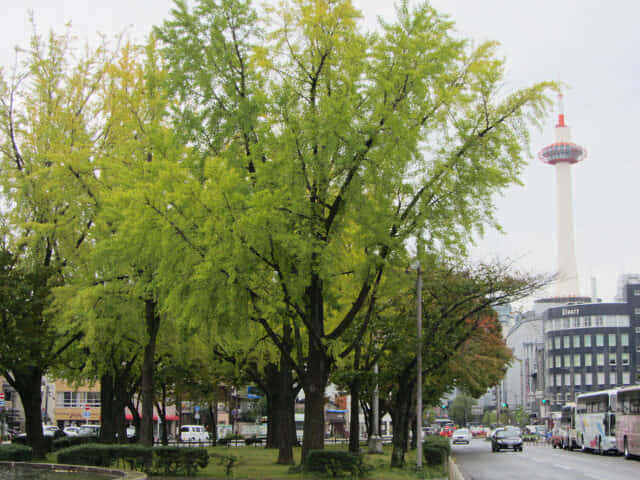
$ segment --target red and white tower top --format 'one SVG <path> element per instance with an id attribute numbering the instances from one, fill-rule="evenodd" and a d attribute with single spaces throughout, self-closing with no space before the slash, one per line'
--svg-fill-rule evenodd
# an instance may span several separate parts
<path id="1" fill-rule="evenodd" d="M 555 143 L 544 147 L 538 154 L 538 158 L 545 163 L 552 165 L 560 163 L 565 163 L 574 164 L 583 160 L 587 154 L 586 150 L 582 147 L 569 141 L 571 136 L 569 127 L 565 124 L 565 120 L 562 94 L 559 94 L 558 99 L 559 112 L 558 117 L 558 122 L 555 128 Z"/>
<path id="2" fill-rule="evenodd" d="M 547 146 L 540 150 L 538 157 L 541 161 L 554 166 L 556 172 L 557 222 L 558 268 L 558 281 L 556 285 L 556 294 L 561 297 L 574 297 L 579 295 L 578 279 L 574 241 L 572 195 L 572 186 L 570 169 L 572 165 L 586 158 L 586 150 L 582 147 L 571 142 L 569 127 L 565 125 L 564 111 L 562 103 L 562 95 L 559 95 L 559 109 L 558 122 L 555 128 L 555 143 Z"/>

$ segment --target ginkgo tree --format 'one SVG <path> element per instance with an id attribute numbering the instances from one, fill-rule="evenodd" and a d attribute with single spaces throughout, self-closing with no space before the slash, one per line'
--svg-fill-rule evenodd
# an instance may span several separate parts
<path id="1" fill-rule="evenodd" d="M 257 11 L 245 0 L 201 0 L 190 7 L 186 1 L 177 1 L 170 17 L 156 31 L 167 66 L 173 105 L 174 131 L 191 147 L 190 173 L 202 185 L 192 204 L 201 207 L 198 220 L 202 261 L 198 261 L 198 275 L 211 275 L 209 285 L 225 285 L 231 308 L 246 308 L 235 320 L 259 322 L 277 346 L 284 317 L 302 334 L 294 361 L 305 393 L 305 424 L 302 455 L 323 445 L 325 387 L 338 355 L 345 348 L 344 335 L 377 290 L 389 266 L 406 267 L 409 263 L 408 242 L 417 240 L 423 250 L 463 255 L 473 235 L 494 221 L 492 196 L 517 181 L 525 161 L 529 125 L 544 115 L 553 83 L 543 83 L 505 94 L 503 61 L 496 54 L 497 44 L 485 43 L 475 46 L 453 34 L 453 23 L 423 2 L 412 8 L 401 2 L 395 20 L 381 23 L 379 32 L 363 32 L 360 26 L 361 16 L 349 0 L 289 0 L 265 11 Z M 225 304 L 219 287 L 214 302 Z"/>
<path id="2" fill-rule="evenodd" d="M 32 35 L 29 47 L 19 50 L 14 68 L 0 71 L 0 213 L 2 217 L 3 296 L 2 320 L 3 334 L 1 342 L 0 367 L 4 376 L 20 395 L 25 411 L 27 439 L 38 459 L 45 454 L 41 418 L 41 382 L 44 375 L 60 361 L 60 355 L 83 334 L 72 326 L 58 325 L 55 315 L 48 311 L 51 289 L 67 282 L 65 267 L 82 256 L 88 247 L 87 234 L 94 222 L 99 188 L 94 161 L 100 147 L 101 123 L 94 120 L 100 116 L 100 87 L 111 53 L 102 46 L 74 55 L 71 32 L 62 34 Z"/>

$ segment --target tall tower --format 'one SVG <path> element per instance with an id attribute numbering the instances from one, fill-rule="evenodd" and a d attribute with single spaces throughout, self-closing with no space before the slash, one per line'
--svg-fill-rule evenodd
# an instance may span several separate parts
<path id="1" fill-rule="evenodd" d="M 560 93 L 558 101 L 559 107 L 558 122 L 555 128 L 555 143 L 545 147 L 538 153 L 538 158 L 545 163 L 555 166 L 556 172 L 557 198 L 557 226 L 558 270 L 559 278 L 556 287 L 556 295 L 562 297 L 571 297 L 578 296 L 578 279 L 575 254 L 572 197 L 572 187 L 570 166 L 586 158 L 586 150 L 582 147 L 571 142 L 570 128 L 565 125 L 563 98 Z"/>

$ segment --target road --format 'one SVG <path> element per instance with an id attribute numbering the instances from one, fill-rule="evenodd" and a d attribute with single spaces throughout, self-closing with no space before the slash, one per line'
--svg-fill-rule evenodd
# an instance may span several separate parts
<path id="1" fill-rule="evenodd" d="M 524 452 L 501 451 L 492 454 L 490 442 L 481 439 L 475 439 L 468 445 L 453 445 L 452 454 L 456 463 L 467 480 L 575 480 L 615 480 L 640 479 L 640 460 L 626 460 L 621 456 L 598 455 L 558 449 L 553 449 L 549 446 L 524 444 Z"/>

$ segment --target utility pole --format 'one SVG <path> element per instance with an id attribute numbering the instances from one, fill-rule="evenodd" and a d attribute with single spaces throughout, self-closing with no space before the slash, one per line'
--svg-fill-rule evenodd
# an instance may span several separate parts
<path id="1" fill-rule="evenodd" d="M 416 467 L 418 471 L 422 470 L 423 466 L 422 437 L 422 297 L 421 293 L 422 287 L 422 274 L 419 262 L 418 264 L 416 285 L 417 295 L 417 350 L 416 354 L 417 382 L 416 388 L 417 388 L 416 396 L 417 402 L 416 406 L 417 440 L 417 450 L 416 454 L 417 460 Z"/>

